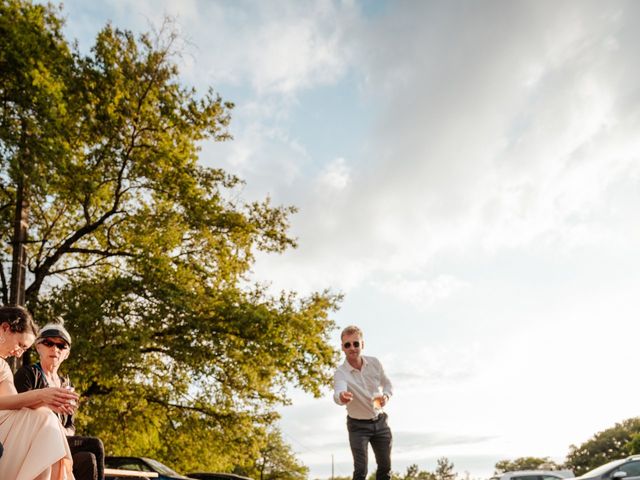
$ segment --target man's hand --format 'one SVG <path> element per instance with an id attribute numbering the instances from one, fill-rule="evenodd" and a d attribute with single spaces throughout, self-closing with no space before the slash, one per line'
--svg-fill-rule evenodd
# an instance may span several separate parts
<path id="1" fill-rule="evenodd" d="M 350 402 L 353 398 L 353 396 L 352 392 L 346 391 L 342 391 L 344 392 L 340 392 L 339 398 L 342 404 L 346 404 Z"/>

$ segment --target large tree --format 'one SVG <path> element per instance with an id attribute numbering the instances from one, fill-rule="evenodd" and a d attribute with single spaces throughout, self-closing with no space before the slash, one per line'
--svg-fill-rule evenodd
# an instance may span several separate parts
<path id="1" fill-rule="evenodd" d="M 614 459 L 625 458 L 634 447 L 634 441 L 640 433 L 640 417 L 634 417 L 616 424 L 612 427 L 597 433 L 590 439 L 578 446 L 571 445 L 566 464 L 568 468 L 572 469 L 576 475 L 581 475 L 594 468 Z"/>
<path id="2" fill-rule="evenodd" d="M 252 283 L 250 272 L 256 250 L 279 253 L 296 244 L 286 231 L 293 208 L 273 206 L 268 200 L 245 204 L 237 191 L 241 180 L 219 169 L 205 168 L 199 160 L 199 145 L 206 140 L 226 140 L 232 105 L 211 91 L 201 94 L 180 84 L 170 32 L 138 37 L 108 25 L 98 35 L 90 54 L 82 54 L 61 36 L 61 15 L 55 8 L 18 0 L 0 0 L 0 109 L 0 156 L 3 302 L 11 298 L 8 269 L 17 245 L 23 246 L 26 269 L 25 300 L 41 322 L 62 315 L 75 340 L 67 364 L 83 398 L 79 422 L 82 432 L 101 436 L 109 453 L 149 454 L 184 469 L 230 469 L 254 464 L 277 405 L 288 402 L 286 390 L 292 384 L 318 396 L 337 357 L 327 341 L 334 324 L 329 317 L 340 298 L 326 291 L 302 298 L 292 292 L 270 295 L 267 286 Z M 17 216 L 25 217 L 23 237 L 16 237 Z"/>

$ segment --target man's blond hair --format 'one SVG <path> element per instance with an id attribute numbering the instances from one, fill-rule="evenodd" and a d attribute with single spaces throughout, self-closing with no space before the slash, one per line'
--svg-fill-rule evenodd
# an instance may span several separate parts
<path id="1" fill-rule="evenodd" d="M 341 334 L 341 340 L 347 335 L 358 334 L 362 340 L 363 334 L 362 330 L 358 327 L 354 325 L 350 325 L 343 329 L 343 330 Z"/>

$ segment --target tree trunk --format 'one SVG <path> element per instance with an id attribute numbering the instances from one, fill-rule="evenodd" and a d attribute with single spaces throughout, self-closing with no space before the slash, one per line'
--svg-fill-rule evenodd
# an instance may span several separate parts
<path id="1" fill-rule="evenodd" d="M 25 302 L 25 291 L 27 254 L 25 246 L 28 230 L 29 202 L 28 189 L 26 183 L 27 178 L 24 172 L 24 158 L 29 154 L 25 151 L 25 155 L 21 157 L 21 163 L 18 173 L 16 195 L 16 203 L 14 221 L 14 229 L 12 241 L 12 265 L 10 285 L 10 304 L 24 306 Z M 11 357 L 8 362 L 13 371 L 14 371 L 22 365 L 22 358 Z"/>

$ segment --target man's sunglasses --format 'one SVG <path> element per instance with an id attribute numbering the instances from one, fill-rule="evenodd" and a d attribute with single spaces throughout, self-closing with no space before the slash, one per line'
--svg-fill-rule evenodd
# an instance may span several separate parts
<path id="1" fill-rule="evenodd" d="M 360 348 L 360 342 L 358 341 L 354 341 L 353 343 L 351 342 L 345 342 L 343 345 L 344 348 L 347 349 L 351 348 L 352 345 L 352 343 L 354 348 Z"/>
<path id="2" fill-rule="evenodd" d="M 58 350 L 65 350 L 69 347 L 66 343 L 62 343 L 54 342 L 50 340 L 44 340 L 40 343 L 47 347 L 51 347 L 55 346 Z"/>

